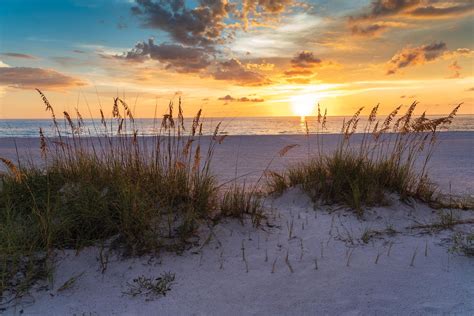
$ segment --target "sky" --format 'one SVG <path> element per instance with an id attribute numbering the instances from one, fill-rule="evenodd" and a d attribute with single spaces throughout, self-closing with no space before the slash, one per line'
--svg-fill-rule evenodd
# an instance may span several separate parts
<path id="1" fill-rule="evenodd" d="M 207 117 L 272 116 L 313 115 L 317 102 L 332 115 L 349 115 L 362 106 L 369 109 L 380 102 L 380 113 L 388 113 L 397 106 L 419 101 L 418 110 L 433 114 L 446 114 L 457 104 L 463 103 L 459 114 L 474 114 L 474 1 L 467 0 L 239 0 L 1 0 L 0 5 L 0 118 L 48 118 L 47 113 L 35 88 L 41 89 L 58 111 L 78 111 L 97 118 L 101 107 L 107 114 L 115 97 L 119 96 L 131 106 L 136 117 L 152 117 L 164 111 L 170 101 L 177 102 L 181 97 L 186 116 L 191 116 L 201 107 Z"/>

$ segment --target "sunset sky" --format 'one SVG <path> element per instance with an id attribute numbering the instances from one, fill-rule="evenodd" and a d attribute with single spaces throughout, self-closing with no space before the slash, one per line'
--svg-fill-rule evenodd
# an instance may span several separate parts
<path id="1" fill-rule="evenodd" d="M 188 117 L 201 107 L 207 116 L 281 116 L 309 114 L 318 101 L 332 115 L 348 115 L 359 107 L 381 103 L 382 112 L 387 113 L 400 104 L 406 105 L 415 100 L 421 101 L 419 110 L 434 114 L 446 113 L 456 104 L 465 102 L 459 113 L 474 114 L 474 2 L 470 0 L 306 0 L 192 0 L 55 0 L 1 0 L 0 5 L 0 118 L 47 118 L 48 114 L 34 88 L 41 89 L 58 110 L 73 110 L 77 107 L 83 112 L 97 116 L 99 105 L 108 110 L 114 96 L 119 95 L 134 107 L 136 117 L 152 117 L 156 106 L 162 112 L 170 99 L 181 97 Z"/>

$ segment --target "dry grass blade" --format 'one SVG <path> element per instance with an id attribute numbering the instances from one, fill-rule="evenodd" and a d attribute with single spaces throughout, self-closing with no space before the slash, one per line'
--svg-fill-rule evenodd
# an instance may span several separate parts
<path id="1" fill-rule="evenodd" d="M 16 181 L 21 181 L 22 177 L 22 175 L 20 171 L 11 160 L 1 157 L 0 156 L 0 161 L 7 167 L 10 172 L 14 177 Z"/>
<path id="2" fill-rule="evenodd" d="M 278 151 L 278 155 L 281 157 L 285 156 L 290 150 L 301 145 L 297 144 L 289 144 L 291 145 L 287 145 Z"/>

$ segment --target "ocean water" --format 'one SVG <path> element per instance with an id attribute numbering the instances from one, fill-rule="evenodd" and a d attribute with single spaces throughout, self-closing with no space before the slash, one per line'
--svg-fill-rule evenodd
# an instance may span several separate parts
<path id="1" fill-rule="evenodd" d="M 203 134 L 208 135 L 213 133 L 218 123 L 221 123 L 219 131 L 220 134 L 236 135 L 297 135 L 306 133 L 306 122 L 310 133 L 325 133 L 332 134 L 341 132 L 341 128 L 344 121 L 350 119 L 350 117 L 335 116 L 328 117 L 326 129 L 323 132 L 317 129 L 316 117 L 300 118 L 302 117 L 271 117 L 203 118 Z M 43 120 L 39 119 L 29 120 L 15 120 L 0 120 L 0 137 L 38 137 L 40 127 L 46 136 L 54 136 L 54 131 L 51 120 Z M 101 124 L 99 119 L 94 120 L 85 120 L 80 133 L 86 136 L 102 136 L 107 133 L 110 135 L 116 134 L 118 123 L 115 121 L 108 121 L 108 126 L 110 128 L 106 131 Z M 154 135 L 160 128 L 161 120 L 147 119 L 135 119 L 135 125 L 139 135 Z M 454 120 L 447 130 L 452 131 L 474 131 L 474 115 L 459 115 Z M 71 134 L 71 130 L 64 120 L 58 120 L 63 135 Z M 359 124 L 359 131 L 361 131 L 367 121 L 367 117 L 361 117 Z M 188 132 L 192 123 L 192 118 L 185 118 L 185 126 Z M 441 116 L 427 116 L 430 118 L 436 118 Z"/>

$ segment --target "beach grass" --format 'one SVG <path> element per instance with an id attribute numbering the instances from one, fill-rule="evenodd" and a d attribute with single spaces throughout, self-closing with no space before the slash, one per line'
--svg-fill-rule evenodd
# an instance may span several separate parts
<path id="1" fill-rule="evenodd" d="M 166 114 L 154 125 L 154 136 L 140 137 L 130 107 L 121 99 L 115 97 L 112 109 L 112 117 L 106 118 L 101 108 L 101 120 L 94 125 L 95 132 L 84 130 L 84 123 L 81 115 L 78 111 L 75 118 L 64 111 L 64 122 L 59 121 L 53 107 L 43 93 L 38 91 L 51 117 L 55 133 L 54 137 L 45 137 L 43 130 L 39 130 L 40 147 L 42 159 L 41 163 L 26 163 L 19 157 L 16 163 L 2 157 L 2 162 L 9 172 L 1 175 L 0 203 L 0 297 L 20 295 L 37 279 L 50 275 L 51 260 L 56 249 L 82 249 L 83 247 L 106 243 L 126 255 L 140 255 L 146 253 L 155 253 L 162 250 L 183 251 L 201 223 L 216 218 L 216 213 L 231 216 L 251 215 L 254 223 L 258 225 L 262 204 L 254 191 L 247 193 L 245 187 L 233 185 L 231 190 L 220 188 L 210 170 L 210 166 L 216 145 L 223 141 L 223 136 L 219 135 L 220 123 L 216 126 L 211 137 L 202 138 L 201 110 L 196 114 L 190 127 L 185 128 L 181 102 L 176 106 L 170 103 Z M 103 135 L 96 138 L 90 135 Z"/>
<path id="2" fill-rule="evenodd" d="M 300 186 L 313 200 L 329 204 L 344 204 L 355 210 L 359 215 L 363 215 L 364 206 L 384 205 L 387 193 L 398 193 L 402 199 L 414 198 L 428 203 L 435 199 L 436 187 L 430 180 L 427 172 L 430 160 L 436 148 L 438 131 L 451 123 L 459 108 L 455 107 L 451 113 L 445 117 L 434 119 L 427 118 L 425 113 L 415 118 L 414 112 L 418 103 L 414 102 L 403 115 L 398 115 L 400 107 L 395 108 L 384 120 L 377 120 L 378 105 L 371 110 L 368 121 L 361 131 L 358 128 L 362 107 L 342 126 L 339 142 L 335 150 L 331 152 L 325 152 L 322 138 L 318 137 L 316 152 L 305 161 L 291 166 L 282 174 L 270 171 L 267 175 L 267 182 L 270 192 L 281 193 L 290 187 Z M 324 131 L 327 118 L 318 108 L 317 131 Z"/>
<path id="3" fill-rule="evenodd" d="M 246 187 L 245 183 L 240 185 L 234 182 L 231 187 L 226 190 L 223 194 L 222 200 L 220 204 L 222 215 L 230 217 L 234 217 L 238 219 L 243 223 L 246 216 L 248 216 L 254 226 L 258 227 L 265 216 L 264 212 L 263 197 L 257 192 L 255 187 L 251 189 Z"/>

